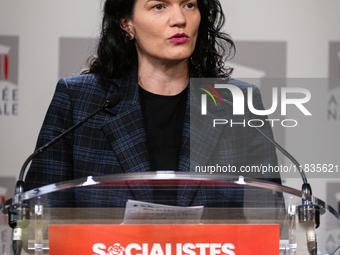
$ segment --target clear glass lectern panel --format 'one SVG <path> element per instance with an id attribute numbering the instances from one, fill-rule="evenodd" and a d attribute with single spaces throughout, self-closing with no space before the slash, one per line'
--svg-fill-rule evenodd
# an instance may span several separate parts
<path id="1" fill-rule="evenodd" d="M 49 226 L 54 225 L 73 224 L 108 224 L 112 225 L 129 224 L 258 224 L 263 225 L 274 224 L 279 226 L 280 234 L 280 251 L 276 254 L 312 254 L 309 250 L 313 249 L 313 245 L 317 247 L 317 254 L 340 254 L 340 231 L 339 216 L 334 209 L 316 198 L 290 188 L 272 183 L 248 178 L 222 175 L 208 175 L 166 171 L 158 172 L 134 173 L 92 177 L 49 185 L 33 190 L 28 191 L 20 196 L 1 204 L 1 210 L 6 214 L 11 205 L 18 201 L 27 208 L 30 217 L 17 223 L 22 227 L 24 252 L 28 254 L 49 254 Z M 9 254 L 9 237 L 2 241 L 2 254 Z M 2 231 L 9 232 L 9 227 L 2 225 Z M 310 241 L 315 236 L 315 241 Z"/>

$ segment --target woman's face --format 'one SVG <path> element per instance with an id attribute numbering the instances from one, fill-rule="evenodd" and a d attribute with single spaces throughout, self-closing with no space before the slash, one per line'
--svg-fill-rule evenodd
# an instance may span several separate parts
<path id="1" fill-rule="evenodd" d="M 122 25 L 126 31 L 133 35 L 137 49 L 139 62 L 142 58 L 152 60 L 177 61 L 187 59 L 191 56 L 195 48 L 201 17 L 197 4 L 197 0 L 136 0 L 136 4 L 134 14 L 131 19 L 122 19 Z"/>

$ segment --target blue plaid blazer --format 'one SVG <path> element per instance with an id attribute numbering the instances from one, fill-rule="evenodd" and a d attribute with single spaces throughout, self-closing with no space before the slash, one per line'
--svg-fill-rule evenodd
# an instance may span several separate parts
<path id="1" fill-rule="evenodd" d="M 131 75 L 118 79 L 106 80 L 98 74 L 90 74 L 59 80 L 53 99 L 50 105 L 38 138 L 37 148 L 43 145 L 84 118 L 99 107 L 102 102 L 112 93 L 118 93 L 122 99 L 120 103 L 112 109 L 108 109 L 101 112 L 71 134 L 34 159 L 26 177 L 26 190 L 32 189 L 48 184 L 89 176 L 150 171 L 150 165 L 146 143 L 146 137 L 139 99 L 137 69 Z M 231 128 L 227 126 L 221 125 L 216 132 L 210 132 L 205 124 L 196 126 L 199 130 L 190 136 L 190 112 L 200 111 L 200 98 L 194 94 L 188 100 L 182 136 L 182 147 L 179 158 L 178 171 L 190 171 L 190 152 L 192 162 L 198 165 L 209 165 L 210 161 L 217 162 L 222 165 L 255 165 L 266 164 L 277 165 L 275 150 L 257 131 L 251 128 Z M 70 206 L 65 200 L 68 199 L 80 206 L 95 206 L 104 207 L 111 206 L 124 207 L 127 199 L 134 199 L 152 202 L 152 191 L 146 188 L 138 187 L 131 189 L 118 186 L 115 190 L 95 187 L 68 194 L 55 195 L 53 205 L 58 206 Z M 213 207 L 228 206 L 243 206 L 243 193 L 240 188 L 200 187 L 186 183 L 177 192 L 177 206 L 202 205 Z M 231 118 L 232 110 L 227 106 L 223 106 L 208 114 L 207 118 Z M 258 109 L 263 108 L 259 91 L 255 88 L 254 106 Z M 229 81 L 244 91 L 251 85 L 236 80 Z M 200 145 L 190 151 L 190 141 Z M 265 178 L 278 181 L 279 176 L 266 176 Z M 271 135 L 271 128 L 267 125 L 263 128 Z M 208 143 L 199 144 L 203 136 Z M 246 115 L 252 117 L 247 109 Z M 191 100 L 191 110 L 189 106 Z"/>

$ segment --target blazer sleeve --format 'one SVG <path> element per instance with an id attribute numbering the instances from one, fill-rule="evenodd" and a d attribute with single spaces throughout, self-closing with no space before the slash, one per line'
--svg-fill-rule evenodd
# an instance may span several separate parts
<path id="1" fill-rule="evenodd" d="M 49 184 L 72 179 L 73 176 L 72 171 L 72 163 L 73 157 L 72 152 L 73 142 L 72 133 L 56 143 L 42 153 L 33 160 L 29 170 L 25 179 L 25 188 L 28 190 Z M 52 100 L 44 120 L 37 142 L 36 148 L 38 148 L 49 142 L 73 125 L 72 108 L 71 101 L 69 93 L 69 89 L 64 79 L 60 79 L 58 83 Z"/>

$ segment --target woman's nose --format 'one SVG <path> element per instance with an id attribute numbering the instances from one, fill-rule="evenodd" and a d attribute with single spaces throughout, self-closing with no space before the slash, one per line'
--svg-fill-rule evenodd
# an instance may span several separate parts
<path id="1" fill-rule="evenodd" d="M 180 6 L 175 6 L 170 14 L 170 26 L 177 26 L 182 27 L 186 25 L 186 18 L 181 7 Z"/>

